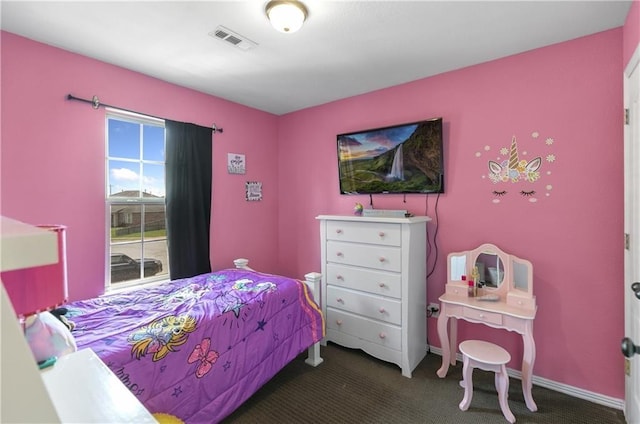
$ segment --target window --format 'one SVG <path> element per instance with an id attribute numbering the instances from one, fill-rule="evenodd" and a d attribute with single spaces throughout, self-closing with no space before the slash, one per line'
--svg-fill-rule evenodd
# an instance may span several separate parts
<path id="1" fill-rule="evenodd" d="M 108 254 L 110 258 L 106 272 L 107 278 L 107 288 L 125 287 L 158 280 L 168 279 L 169 269 L 166 231 L 165 194 L 165 136 L 164 121 L 140 115 L 132 114 L 109 109 L 107 114 L 106 193 Z"/>

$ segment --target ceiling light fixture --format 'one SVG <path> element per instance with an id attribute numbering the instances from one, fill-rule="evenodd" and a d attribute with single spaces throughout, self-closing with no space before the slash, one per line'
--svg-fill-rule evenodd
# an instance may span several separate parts
<path id="1" fill-rule="evenodd" d="M 267 3 L 265 10 L 268 17 L 273 27 L 277 30 L 284 33 L 292 33 L 298 31 L 302 26 L 307 16 L 307 10 L 302 2 L 293 0 L 272 0 Z"/>

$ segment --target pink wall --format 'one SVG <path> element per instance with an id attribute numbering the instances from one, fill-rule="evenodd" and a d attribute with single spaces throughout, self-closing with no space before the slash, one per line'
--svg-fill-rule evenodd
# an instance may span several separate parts
<path id="1" fill-rule="evenodd" d="M 69 291 L 71 299 L 85 298 L 103 293 L 105 261 L 105 187 L 104 109 L 94 110 L 89 104 L 65 100 L 68 92 L 83 99 L 98 95 L 102 102 L 152 115 L 204 125 L 215 123 L 224 129 L 224 133 L 214 136 L 213 161 L 214 167 L 211 244 L 212 267 L 217 269 L 232 265 L 232 258 L 243 256 L 253 259 L 252 264 L 261 269 L 275 272 L 278 209 L 277 172 L 277 117 L 272 115 L 164 82 L 133 72 L 2 32 L 1 37 L 2 85 L 2 101 L 0 210 L 3 215 L 34 224 L 54 223 L 67 225 Z M 229 175 L 226 170 L 227 153 L 246 153 L 247 173 L 243 175 Z M 250 180 L 263 181 L 264 197 L 263 202 L 246 202 L 244 183 Z"/>
<path id="2" fill-rule="evenodd" d="M 538 352 L 533 374 L 617 398 L 625 396 L 619 343 L 623 330 L 623 259 L 619 241 L 623 230 L 622 191 L 622 128 L 620 122 L 622 100 L 623 30 L 615 30 L 278 117 L 2 32 L 2 101 L 0 213 L 31 223 L 62 223 L 68 226 L 70 295 L 76 300 L 102 292 L 104 261 L 104 113 L 81 103 L 63 100 L 68 92 L 86 99 L 97 93 L 104 102 L 154 115 L 206 125 L 213 122 L 226 130 L 214 138 L 214 171 L 212 245 L 212 267 L 227 267 L 233 257 L 247 256 L 258 269 L 301 277 L 305 272 L 319 270 L 319 233 L 315 215 L 329 213 L 350 214 L 355 201 L 368 205 L 369 198 L 338 195 L 335 135 L 342 132 L 442 116 L 445 122 L 446 166 L 446 192 L 438 201 L 438 259 L 432 255 L 428 263 L 436 268 L 428 283 L 429 300 L 434 302 L 444 289 L 446 253 L 469 248 L 488 241 L 533 262 L 539 311 L 534 328 Z M 492 203 L 494 186 L 486 180 L 486 161 L 516 135 L 523 157 L 556 155 L 556 162 L 544 162 L 542 179 L 535 184 L 538 202 L 532 203 L 518 195 L 519 185 L 508 186 L 512 194 Z M 414 214 L 435 216 L 436 196 L 413 196 L 375 196 L 376 208 L 410 209 Z M 499 341 L 518 357 L 521 352 L 519 337 L 501 331 L 460 324 L 461 339 L 476 335 Z M 226 153 L 246 153 L 248 174 L 242 176 L 226 174 Z M 244 199 L 244 184 L 248 179 L 264 182 L 264 201 L 247 203 Z M 638 44 L 637 28 L 627 23 L 624 34 L 626 59 L 628 32 Z M 429 343 L 438 345 L 434 320 L 429 320 Z M 553 137 L 551 146 L 542 142 Z"/>
<path id="3" fill-rule="evenodd" d="M 435 301 L 444 291 L 447 252 L 476 248 L 481 243 L 490 242 L 533 263 L 538 312 L 534 327 L 537 349 L 535 375 L 618 398 L 624 398 L 623 358 L 618 348 L 623 335 L 623 254 L 620 242 L 623 231 L 623 130 L 620 119 L 622 104 L 622 28 L 618 28 L 583 38 L 282 116 L 280 123 L 280 163 L 288 163 L 279 174 L 281 204 L 293 199 L 294 205 L 280 210 L 280 259 L 284 273 L 295 275 L 320 268 L 319 230 L 315 217 L 319 214 L 351 214 L 354 202 L 369 203 L 368 196 L 339 196 L 337 176 L 336 137 L 339 133 L 441 116 L 445 123 L 446 167 L 446 193 L 438 199 L 438 258 L 429 257 L 430 269 L 435 260 L 435 271 L 428 281 L 428 301 Z M 513 135 L 517 138 L 521 159 L 544 158 L 539 182 L 492 184 L 488 179 L 487 161 L 498 156 L 500 147 L 509 147 Z M 375 208 L 406 209 L 415 214 L 435 217 L 436 195 L 397 196 L 374 196 Z M 515 334 L 465 323 L 459 326 L 460 338 L 481 337 L 499 342 L 515 354 L 511 366 L 520 367 L 521 339 Z M 429 319 L 429 343 L 439 346 L 434 319 Z M 532 188 L 537 191 L 535 204 L 517 193 Z M 495 204 L 493 190 L 510 191 Z M 428 225 L 432 235 L 436 225 Z"/>

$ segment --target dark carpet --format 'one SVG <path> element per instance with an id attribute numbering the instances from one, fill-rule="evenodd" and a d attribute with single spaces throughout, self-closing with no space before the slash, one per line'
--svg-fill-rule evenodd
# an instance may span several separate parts
<path id="1" fill-rule="evenodd" d="M 463 412 L 458 407 L 465 390 L 458 385 L 462 377 L 462 364 L 458 362 L 443 380 L 437 377 L 436 370 L 441 366 L 441 356 L 429 353 L 414 371 L 411 380 L 402 376 L 398 366 L 371 357 L 359 350 L 348 349 L 330 343 L 320 349 L 324 362 L 315 369 L 304 363 L 306 355 L 300 355 L 223 422 L 226 423 L 329 423 L 469 423 L 478 424 L 507 422 L 501 412 L 494 384 L 494 374 L 476 368 L 473 373 L 474 394 L 469 410 Z M 623 411 L 604 406 L 533 385 L 533 396 L 538 406 L 537 413 L 526 409 L 519 379 L 510 378 L 509 405 L 518 423 L 625 424 Z"/>

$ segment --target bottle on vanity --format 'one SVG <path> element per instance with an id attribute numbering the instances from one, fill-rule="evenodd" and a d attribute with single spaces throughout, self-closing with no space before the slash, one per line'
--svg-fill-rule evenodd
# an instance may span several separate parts
<path id="1" fill-rule="evenodd" d="M 473 297 L 478 297 L 478 289 L 481 283 L 480 280 L 480 274 L 477 266 L 474 266 L 474 267 L 471 274 L 471 278 L 474 283 L 473 288 Z"/>

